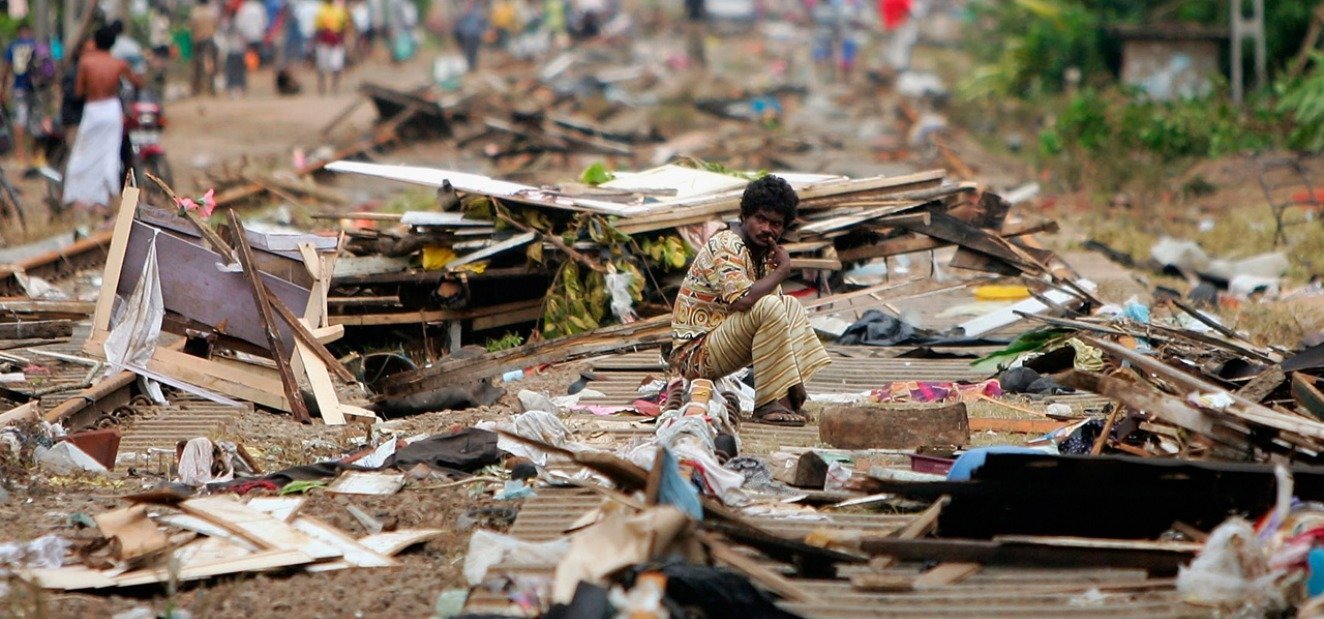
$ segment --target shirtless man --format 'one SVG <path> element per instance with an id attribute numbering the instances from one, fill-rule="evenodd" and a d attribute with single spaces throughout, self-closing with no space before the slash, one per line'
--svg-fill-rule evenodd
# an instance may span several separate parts
<path id="1" fill-rule="evenodd" d="M 109 51 L 117 36 L 112 28 L 102 27 L 94 36 L 95 48 L 87 51 L 80 57 L 75 89 L 77 95 L 85 100 L 85 106 L 64 179 L 62 203 L 81 209 L 106 209 L 120 186 L 121 165 L 119 155 L 123 131 L 123 113 L 119 95 L 121 79 L 126 79 L 136 87 L 143 87 L 144 79 L 133 72 L 127 63 L 110 55 Z"/>

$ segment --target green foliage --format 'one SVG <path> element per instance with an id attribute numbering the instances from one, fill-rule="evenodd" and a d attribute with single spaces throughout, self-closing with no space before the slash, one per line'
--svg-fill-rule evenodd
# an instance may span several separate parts
<path id="1" fill-rule="evenodd" d="M 1061 111 L 1039 134 L 1039 155 L 1043 164 L 1060 169 L 1070 186 L 1082 186 L 1087 178 L 1104 190 L 1113 191 L 1137 175 L 1161 174 L 1166 167 L 1196 158 L 1218 157 L 1229 154 L 1277 147 L 1286 140 L 1287 122 L 1264 97 L 1253 98 L 1244 108 L 1236 108 L 1223 98 L 1215 96 L 1191 100 L 1160 102 L 1132 94 L 1088 88 L 1061 103 Z"/>
<path id="2" fill-rule="evenodd" d="M 1107 26 L 1175 23 L 1227 27 L 1229 19 L 1228 3 L 1209 0 L 1169 0 L 1161 3 L 1150 0 L 973 0 L 969 11 L 979 25 L 979 35 L 968 38 L 967 47 L 973 56 L 986 61 L 972 70 L 959 91 L 972 101 L 995 96 L 1029 98 L 1062 91 L 1068 68 L 1079 68 L 1085 83 L 1101 83 L 1111 78 L 1110 68 L 1118 65 L 1121 49 L 1120 41 L 1106 33 Z M 1270 71 L 1278 71 L 1295 55 L 1309 26 L 1312 11 L 1324 0 L 1267 1 L 1265 6 L 1267 60 Z"/>
<path id="3" fill-rule="evenodd" d="M 514 332 L 508 332 L 498 339 L 488 339 L 485 344 L 485 348 L 487 352 L 496 352 L 513 348 L 520 346 L 524 343 L 524 337 Z"/>
<path id="4" fill-rule="evenodd" d="M 1289 83 L 1280 84 L 1278 90 L 1281 96 L 1276 111 L 1290 116 L 1295 124 L 1289 139 L 1291 145 L 1295 148 L 1317 152 L 1324 149 L 1324 54 L 1312 52 L 1311 57 L 1312 69 L 1302 78 Z"/>
<path id="5" fill-rule="evenodd" d="M 765 176 L 769 173 L 767 170 L 760 170 L 752 173 L 729 169 L 721 163 L 704 161 L 693 157 L 687 157 L 674 162 L 678 165 L 735 177 L 750 181 L 756 180 Z"/>
<path id="6" fill-rule="evenodd" d="M 608 170 L 602 162 L 595 162 L 582 172 L 580 179 L 583 183 L 596 186 L 610 181 L 615 178 L 614 174 Z"/>
<path id="7" fill-rule="evenodd" d="M 989 35 L 970 38 L 975 57 L 992 59 L 987 63 L 977 66 L 960 88 L 963 95 L 971 99 L 999 96 L 1031 97 L 1062 90 L 1068 68 L 1077 68 L 1087 75 L 1106 69 L 1102 52 L 1102 20 L 1077 0 L 986 0 L 971 6 L 976 18 L 987 26 L 983 31 Z"/>

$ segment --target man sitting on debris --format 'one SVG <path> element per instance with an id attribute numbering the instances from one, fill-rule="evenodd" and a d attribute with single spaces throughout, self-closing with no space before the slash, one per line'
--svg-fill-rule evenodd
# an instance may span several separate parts
<path id="1" fill-rule="evenodd" d="M 780 285 L 791 272 L 789 254 L 779 243 L 785 229 L 795 218 L 798 199 L 790 185 L 778 176 L 766 176 L 748 184 L 741 198 L 740 224 L 734 228 L 718 232 L 700 249 L 677 295 L 672 322 L 673 348 L 670 359 L 672 368 L 686 379 L 702 378 L 717 379 L 753 363 L 756 392 L 754 418 L 763 424 L 803 426 L 807 417 L 800 411 L 807 398 L 805 383 L 830 360 L 809 324 L 803 307 L 795 298 L 782 294 Z"/>

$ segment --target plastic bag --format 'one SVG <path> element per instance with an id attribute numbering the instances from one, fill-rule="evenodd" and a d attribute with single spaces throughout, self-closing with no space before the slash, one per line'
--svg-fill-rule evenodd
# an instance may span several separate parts
<path id="1" fill-rule="evenodd" d="M 1248 521 L 1240 518 L 1232 518 L 1220 525 L 1212 532 L 1199 556 L 1188 566 L 1180 568 L 1176 584 L 1184 600 L 1196 604 L 1238 607 L 1267 615 L 1286 604 L 1283 594 L 1273 584 L 1277 574 L 1269 570 L 1267 552 Z"/>
<path id="2" fill-rule="evenodd" d="M 515 564 L 543 565 L 560 563 L 570 549 L 570 539 L 559 539 L 538 543 L 530 542 L 484 529 L 476 530 L 470 540 L 463 569 L 464 576 L 471 586 L 476 586 L 482 583 L 491 567 L 503 562 Z"/>

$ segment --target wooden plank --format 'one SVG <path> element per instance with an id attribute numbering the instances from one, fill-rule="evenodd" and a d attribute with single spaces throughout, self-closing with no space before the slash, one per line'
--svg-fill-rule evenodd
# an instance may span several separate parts
<path id="1" fill-rule="evenodd" d="M 792 581 L 771 570 L 755 560 L 733 549 L 714 535 L 700 530 L 697 534 L 706 544 L 714 561 L 725 564 L 743 573 L 752 580 L 790 601 L 808 603 L 820 603 L 820 598 Z"/>
<path id="2" fill-rule="evenodd" d="M 267 290 L 266 294 L 270 307 L 281 320 L 290 327 L 295 336 L 297 346 L 306 350 L 320 360 L 327 370 L 334 372 L 340 379 L 348 383 L 356 382 L 355 376 L 324 347 L 310 331 L 308 325 L 296 316 Z"/>
<path id="3" fill-rule="evenodd" d="M 1298 372 L 1293 375 L 1291 390 L 1293 397 L 1300 406 L 1301 410 L 1316 419 L 1324 421 L 1324 394 L 1315 386 L 1317 378 Z"/>
<path id="4" fill-rule="evenodd" d="M 294 527 L 303 533 L 328 545 L 340 552 L 343 558 L 339 560 L 352 567 L 388 567 L 399 565 L 396 561 L 385 555 L 365 546 L 342 531 L 321 520 L 308 516 L 299 516 L 293 523 Z"/>
<path id="5" fill-rule="evenodd" d="M 938 588 L 956 584 L 982 570 L 982 565 L 974 562 L 945 562 L 925 572 L 915 579 L 913 586 L 918 590 Z"/>
<path id="6" fill-rule="evenodd" d="M 130 234 L 139 198 L 139 190 L 135 187 L 126 187 L 123 191 L 118 212 L 116 218 L 110 247 L 103 272 L 101 286 L 93 315 L 92 332 L 108 331 L 114 301 L 121 274 Z M 94 353 L 97 349 L 89 350 L 86 345 L 83 352 Z"/>
<path id="7" fill-rule="evenodd" d="M 0 413 L 0 427 L 28 419 L 38 419 L 40 415 L 40 400 L 34 400 L 30 402 L 16 406 L 3 413 Z"/>
<path id="8" fill-rule="evenodd" d="M 330 492 L 340 494 L 367 495 L 391 495 L 399 491 L 404 486 L 404 474 L 375 473 L 354 471 L 346 471 L 326 489 Z"/>
<path id="9" fill-rule="evenodd" d="M 497 376 L 510 369 L 529 367 L 543 363 L 569 361 L 587 356 L 629 349 L 656 348 L 670 342 L 670 315 L 663 315 L 628 324 L 608 327 L 555 340 L 530 344 L 470 359 L 443 361 L 430 367 L 393 376 L 387 382 L 386 389 L 391 393 L 411 393 L 447 384 L 453 384 L 486 377 Z"/>
<path id="10" fill-rule="evenodd" d="M 235 398 L 245 400 L 274 409 L 289 412 L 291 407 L 282 392 L 281 383 L 254 372 L 245 372 L 235 367 L 225 365 L 179 352 L 158 347 L 148 363 L 147 370 Z"/>
<path id="11" fill-rule="evenodd" d="M 492 322 L 500 320 L 499 316 L 515 312 L 527 312 L 532 308 L 541 308 L 544 298 L 537 298 L 485 307 L 468 308 L 459 310 L 417 310 L 394 313 L 366 314 L 345 314 L 333 316 L 329 319 L 333 325 L 357 326 L 428 323 L 483 318 L 487 318 Z"/>
<path id="12" fill-rule="evenodd" d="M 541 298 L 539 305 L 512 312 L 504 312 L 493 315 L 474 318 L 470 325 L 473 330 L 477 331 L 516 324 L 535 321 L 542 317 L 544 310 L 541 304 Z"/>
<path id="13" fill-rule="evenodd" d="M 307 497 L 285 496 L 264 497 L 260 496 L 249 499 L 247 503 L 249 507 L 270 515 L 287 523 L 293 522 L 307 501 Z"/>
<path id="14" fill-rule="evenodd" d="M 158 583 L 174 579 L 182 581 L 196 580 L 226 574 L 259 571 L 304 564 L 313 561 L 308 555 L 297 550 L 281 549 L 273 549 L 238 558 L 221 560 L 194 565 L 184 565 L 175 574 L 165 567 L 126 572 L 114 578 L 116 586 L 124 587 Z"/>
<path id="15" fill-rule="evenodd" d="M 333 547 L 309 536 L 283 521 L 228 497 L 208 497 L 185 500 L 179 506 L 184 512 L 212 523 L 268 549 L 298 550 L 315 560 L 340 557 L 340 552 Z"/>
<path id="16" fill-rule="evenodd" d="M 792 258 L 789 263 L 792 269 L 842 270 L 842 262 L 834 259 L 808 258 Z"/>
<path id="17" fill-rule="evenodd" d="M 281 377 L 282 386 L 293 417 L 299 422 L 310 423 L 311 419 L 298 384 L 289 365 L 289 352 L 277 333 L 270 300 L 266 288 L 257 272 L 251 249 L 247 241 L 242 221 L 235 210 L 229 210 L 229 217 L 237 247 L 237 254 L 250 288 L 254 305 L 256 306 L 266 338 Z"/>
<path id="18" fill-rule="evenodd" d="M 159 523 L 198 533 L 207 537 L 222 540 L 250 552 L 257 552 L 263 550 L 263 546 L 212 522 L 192 515 L 180 513 L 162 514 L 155 518 Z"/>
<path id="19" fill-rule="evenodd" d="M 386 556 L 393 556 L 413 545 L 427 541 L 442 534 L 445 530 L 439 529 L 403 529 L 395 531 L 380 533 L 366 536 L 358 540 L 360 544 Z"/>
<path id="20" fill-rule="evenodd" d="M 36 321 L 0 322 L 0 339 L 51 339 L 71 336 L 73 331 L 73 323 L 69 320 L 34 320 Z"/>
<path id="21" fill-rule="evenodd" d="M 307 380 L 311 389 L 321 417 L 326 425 L 344 425 L 346 421 L 338 396 L 326 368 L 318 357 L 302 342 L 296 342 L 296 356 L 292 363 L 292 368 L 296 374 L 302 374 Z"/>
<path id="22" fill-rule="evenodd" d="M 56 301 L 38 300 L 23 298 L 0 298 L 0 312 L 18 314 L 50 314 L 91 315 L 95 312 L 96 303 L 85 301 Z"/>
<path id="23" fill-rule="evenodd" d="M 457 268 L 527 244 L 537 238 L 538 234 L 534 232 L 526 232 L 506 240 L 492 245 L 481 250 L 457 257 L 444 265 L 445 270 L 449 271 Z"/>
<path id="24" fill-rule="evenodd" d="M 970 418 L 969 423 L 971 432 L 982 432 L 986 431 L 1031 434 L 1045 434 L 1062 427 L 1066 422 L 1050 419 L 1018 419 L 996 418 Z"/>

